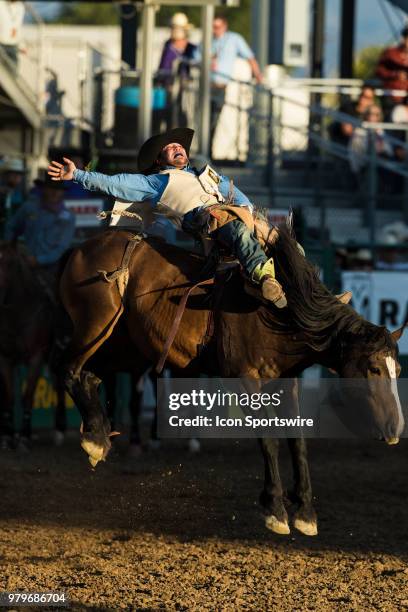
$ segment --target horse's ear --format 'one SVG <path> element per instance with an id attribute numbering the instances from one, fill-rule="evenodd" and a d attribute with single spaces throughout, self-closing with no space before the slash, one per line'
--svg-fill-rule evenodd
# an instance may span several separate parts
<path id="1" fill-rule="evenodd" d="M 408 324 L 408 322 L 404 324 L 400 327 L 400 328 L 390 333 L 395 341 L 398 342 L 400 339 L 404 331 Z"/>
<path id="2" fill-rule="evenodd" d="M 352 292 L 350 291 L 346 291 L 336 296 L 339 301 L 344 304 L 348 304 L 352 298 Z"/>

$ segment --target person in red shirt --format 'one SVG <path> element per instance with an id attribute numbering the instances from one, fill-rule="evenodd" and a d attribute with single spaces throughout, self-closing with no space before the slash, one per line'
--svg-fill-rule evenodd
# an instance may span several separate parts
<path id="1" fill-rule="evenodd" d="M 382 85 L 384 89 L 401 90 L 408 92 L 408 23 L 401 32 L 402 40 L 398 46 L 386 48 L 380 56 L 376 70 L 376 76 L 382 80 Z M 384 100 L 384 109 L 391 109 L 394 105 L 400 103 L 406 96 L 394 94 L 396 95 L 386 96 Z"/>

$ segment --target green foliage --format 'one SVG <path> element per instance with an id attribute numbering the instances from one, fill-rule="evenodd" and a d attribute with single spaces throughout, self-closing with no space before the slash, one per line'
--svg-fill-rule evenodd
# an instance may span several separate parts
<path id="1" fill-rule="evenodd" d="M 115 25 L 120 23 L 120 8 L 118 4 L 92 3 L 78 1 L 63 4 L 60 13 L 51 20 L 54 23 L 84 25 Z M 240 33 L 249 41 L 250 37 L 251 9 L 251 0 L 241 0 L 240 8 L 222 8 L 222 14 L 226 16 L 229 22 L 230 29 Z M 200 27 L 200 15 L 201 11 L 199 7 L 187 7 L 182 5 L 176 6 L 165 6 L 161 7 L 156 16 L 156 22 L 158 26 L 168 26 L 172 15 L 177 12 L 184 12 L 195 27 Z"/>
<path id="2" fill-rule="evenodd" d="M 378 61 L 380 55 L 383 50 L 383 47 L 377 46 L 370 46 L 360 50 L 357 54 L 355 59 L 354 66 L 354 77 L 366 80 L 373 78 L 375 75 L 375 71 Z"/>
<path id="3" fill-rule="evenodd" d="M 77 1 L 78 2 L 62 3 L 61 12 L 50 21 L 56 23 L 74 25 L 94 25 L 98 26 L 117 25 L 120 23 L 120 10 L 118 5 L 105 3 L 101 4 L 83 2 Z"/>

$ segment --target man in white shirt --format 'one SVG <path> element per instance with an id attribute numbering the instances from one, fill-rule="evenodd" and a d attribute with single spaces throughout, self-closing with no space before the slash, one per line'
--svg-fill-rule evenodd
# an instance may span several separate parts
<path id="1" fill-rule="evenodd" d="M 253 52 L 245 40 L 239 33 L 233 32 L 228 29 L 228 20 L 223 16 L 216 16 L 213 23 L 212 59 L 211 68 L 211 79 L 212 83 L 211 100 L 211 141 L 212 141 L 218 120 L 225 102 L 226 89 L 229 82 L 233 77 L 235 63 L 238 58 L 246 60 L 251 68 L 252 75 L 258 84 L 262 82 L 263 79 L 261 71 Z"/>
<path id="2" fill-rule="evenodd" d="M 1 47 L 16 66 L 18 59 L 18 48 L 21 41 L 22 29 L 25 11 L 24 2 L 17 0 L 0 0 L 0 43 Z"/>

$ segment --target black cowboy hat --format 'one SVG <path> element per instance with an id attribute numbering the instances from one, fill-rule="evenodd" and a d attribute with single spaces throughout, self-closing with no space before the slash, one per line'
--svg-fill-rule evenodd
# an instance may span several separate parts
<path id="1" fill-rule="evenodd" d="M 187 128 L 176 128 L 164 133 L 153 136 L 143 144 L 139 152 L 137 161 L 139 170 L 140 172 L 147 173 L 155 167 L 157 158 L 158 158 L 161 151 L 165 146 L 171 143 L 177 143 L 183 146 L 188 156 L 194 134 L 194 130 Z"/>

